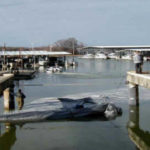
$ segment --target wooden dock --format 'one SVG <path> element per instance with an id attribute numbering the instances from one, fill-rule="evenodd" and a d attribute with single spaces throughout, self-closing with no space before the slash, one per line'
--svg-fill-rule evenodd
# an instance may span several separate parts
<path id="1" fill-rule="evenodd" d="M 13 82 L 14 75 L 12 74 L 4 74 L 0 76 L 0 95 L 2 95 L 3 91 L 4 90 L 12 84 Z"/>

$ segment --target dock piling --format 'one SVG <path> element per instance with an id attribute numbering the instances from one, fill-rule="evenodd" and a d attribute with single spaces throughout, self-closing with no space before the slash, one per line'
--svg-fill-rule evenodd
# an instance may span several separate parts
<path id="1" fill-rule="evenodd" d="M 14 94 L 14 93 L 13 89 L 14 90 L 12 87 L 10 88 L 5 89 L 3 93 L 4 97 L 4 110 L 7 111 L 14 110 L 15 108 Z"/>
<path id="2" fill-rule="evenodd" d="M 129 118 L 128 127 L 130 128 L 139 127 L 139 107 L 135 106 L 129 106 Z"/>
<path id="3" fill-rule="evenodd" d="M 129 87 L 129 105 L 134 106 L 139 106 L 139 90 L 138 92 L 139 88 L 138 90 L 138 85 L 134 84 L 131 84 L 130 82 Z"/>

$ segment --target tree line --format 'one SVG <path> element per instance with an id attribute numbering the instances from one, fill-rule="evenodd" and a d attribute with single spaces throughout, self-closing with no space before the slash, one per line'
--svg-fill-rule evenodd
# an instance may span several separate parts
<path id="1" fill-rule="evenodd" d="M 69 52 L 73 54 L 79 54 L 80 49 L 84 47 L 86 45 L 84 44 L 83 43 L 78 41 L 76 38 L 72 37 L 71 38 L 63 39 L 56 41 L 54 44 L 46 46 L 34 47 L 35 48 L 27 47 L 8 47 L 4 45 L 5 46 L 0 47 L 0 50 L 4 51 L 3 50 L 11 51 L 28 50 L 28 51 L 33 50 L 40 50 L 55 51 L 64 51 Z"/>

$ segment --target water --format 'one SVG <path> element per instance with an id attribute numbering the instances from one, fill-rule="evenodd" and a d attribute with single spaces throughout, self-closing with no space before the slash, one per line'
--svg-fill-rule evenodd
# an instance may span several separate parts
<path id="1" fill-rule="evenodd" d="M 59 74 L 48 74 L 44 72 L 39 72 L 33 80 L 21 81 L 19 83 L 15 82 L 15 92 L 20 87 L 26 95 L 25 104 L 29 103 L 40 98 L 50 97 L 77 96 L 81 97 L 84 96 L 93 96 L 99 95 L 108 97 L 108 100 L 114 103 L 119 106 L 123 109 L 123 116 L 118 117 L 114 120 L 107 121 L 103 121 L 99 118 L 92 120 L 72 120 L 54 121 L 31 123 L 12 125 L 10 129 L 8 124 L 1 124 L 0 150 L 27 150 L 25 149 L 32 150 L 58 150 L 62 149 L 67 150 L 100 150 L 98 149 L 107 150 L 113 150 L 111 149 L 120 150 L 120 149 L 125 150 L 131 149 L 132 150 L 136 149 L 136 145 L 132 142 L 129 136 L 129 132 L 127 129 L 128 125 L 131 120 L 129 120 L 129 113 L 130 111 L 132 117 L 132 107 L 129 112 L 128 103 L 128 88 L 125 83 L 126 79 L 126 71 L 134 69 L 134 65 L 131 61 L 101 60 L 89 60 L 77 59 L 79 65 L 76 69 L 71 68 L 67 69 L 65 73 Z M 145 131 L 150 131 L 149 123 L 150 123 L 149 115 L 150 111 L 149 108 L 150 104 L 149 97 L 149 90 L 144 88 L 140 88 L 140 119 L 139 126 L 135 129 L 144 131 L 140 133 L 140 139 L 144 141 L 144 134 L 141 134 Z M 0 112 L 3 113 L 3 96 L 0 99 Z M 148 70 L 150 65 L 147 61 L 144 65 L 144 70 Z M 138 112 L 134 115 L 138 117 Z"/>

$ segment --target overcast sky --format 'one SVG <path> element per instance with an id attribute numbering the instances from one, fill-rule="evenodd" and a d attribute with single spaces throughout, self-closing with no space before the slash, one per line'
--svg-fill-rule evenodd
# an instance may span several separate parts
<path id="1" fill-rule="evenodd" d="M 2 0 L 0 2 L 0 45 L 3 45 L 4 41 L 8 46 L 31 46 L 31 42 L 35 46 L 47 45 L 52 44 L 56 41 L 62 39 L 73 37 L 82 42 L 86 44 L 91 46 L 102 45 L 150 45 L 150 0 Z"/>

